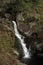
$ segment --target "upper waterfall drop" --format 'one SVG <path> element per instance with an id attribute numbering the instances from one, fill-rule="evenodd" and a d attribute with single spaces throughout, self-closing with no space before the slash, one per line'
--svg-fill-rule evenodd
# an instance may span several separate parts
<path id="1" fill-rule="evenodd" d="M 18 31 L 17 25 L 15 21 L 12 21 L 14 25 L 15 36 L 19 39 L 17 40 L 20 40 L 20 43 L 23 49 L 24 54 L 23 58 L 30 58 L 31 57 L 30 54 L 30 49 L 27 49 L 26 47 L 26 43 L 24 41 L 24 36 L 21 35 Z"/>

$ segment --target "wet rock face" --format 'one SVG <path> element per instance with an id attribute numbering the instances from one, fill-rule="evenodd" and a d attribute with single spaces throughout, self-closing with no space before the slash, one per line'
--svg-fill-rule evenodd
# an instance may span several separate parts
<path id="1" fill-rule="evenodd" d="M 22 22 L 18 22 L 18 27 L 20 31 L 28 35 L 29 31 L 29 27 L 27 23 L 26 25 L 24 22 L 20 23 Z"/>
<path id="2" fill-rule="evenodd" d="M 43 43 L 40 43 L 36 45 L 36 49 L 40 51 L 42 51 L 43 49 Z"/>
<path id="3" fill-rule="evenodd" d="M 39 41 L 37 42 L 35 42 L 31 47 L 33 55 L 37 56 L 38 58 L 42 58 L 43 56 L 43 42 Z"/>

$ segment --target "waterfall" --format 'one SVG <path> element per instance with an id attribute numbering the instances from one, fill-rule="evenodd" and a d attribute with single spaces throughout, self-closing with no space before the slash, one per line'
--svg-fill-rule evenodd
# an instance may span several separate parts
<path id="1" fill-rule="evenodd" d="M 24 36 L 19 33 L 16 22 L 14 21 L 12 21 L 14 25 L 15 36 L 19 39 L 20 43 L 22 46 L 24 54 L 23 58 L 30 58 L 30 47 L 28 50 L 26 47 L 26 43 L 24 41 Z"/>

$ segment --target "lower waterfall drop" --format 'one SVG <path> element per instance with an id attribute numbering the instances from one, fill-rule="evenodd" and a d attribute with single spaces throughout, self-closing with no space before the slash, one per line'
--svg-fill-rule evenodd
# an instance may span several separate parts
<path id="1" fill-rule="evenodd" d="M 30 58 L 31 56 L 30 51 L 30 47 L 28 50 L 26 47 L 26 43 L 24 41 L 24 36 L 19 33 L 16 22 L 14 21 L 12 21 L 14 26 L 15 35 L 20 41 L 21 46 L 22 45 L 24 55 L 23 58 L 25 59 L 26 58 Z"/>

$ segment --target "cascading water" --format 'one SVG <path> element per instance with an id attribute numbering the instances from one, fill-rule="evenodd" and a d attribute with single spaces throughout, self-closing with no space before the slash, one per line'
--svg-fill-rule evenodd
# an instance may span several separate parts
<path id="1" fill-rule="evenodd" d="M 30 58 L 31 57 L 30 54 L 30 47 L 28 50 L 26 47 L 26 43 L 24 41 L 24 36 L 23 36 L 18 32 L 17 25 L 15 21 L 12 21 L 14 25 L 15 36 L 19 39 L 20 43 L 22 46 L 24 54 L 23 58 Z"/>

